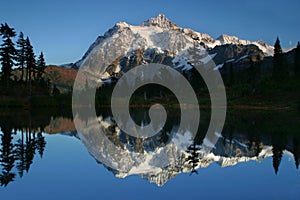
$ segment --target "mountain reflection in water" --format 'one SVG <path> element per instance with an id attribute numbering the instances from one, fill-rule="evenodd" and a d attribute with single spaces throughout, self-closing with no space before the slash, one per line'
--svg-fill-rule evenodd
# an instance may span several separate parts
<path id="1" fill-rule="evenodd" d="M 179 118 L 175 111 L 168 114 L 168 119 L 162 131 L 152 137 L 145 139 L 133 137 L 120 130 L 111 116 L 110 111 L 106 109 L 98 113 L 97 122 L 100 126 L 99 134 L 80 133 L 76 131 L 71 114 L 67 112 L 62 114 L 48 112 L 42 113 L 27 112 L 23 113 L 3 113 L 0 117 L 1 136 L 0 157 L 1 171 L 0 180 L 1 186 L 6 186 L 11 182 L 15 180 L 17 176 L 22 177 L 26 174 L 30 175 L 30 168 L 35 156 L 43 157 L 44 149 L 48 147 L 44 134 L 59 134 L 73 136 L 81 141 L 92 156 L 117 177 L 122 178 L 132 175 L 137 175 L 160 186 L 164 185 L 168 180 L 180 173 L 200 173 L 200 168 L 206 168 L 215 162 L 222 167 L 232 166 L 241 162 L 256 161 L 260 162 L 266 158 L 272 157 L 274 174 L 280 173 L 279 167 L 283 154 L 291 154 L 294 158 L 294 165 L 298 169 L 300 156 L 300 125 L 299 117 L 294 113 L 270 112 L 260 112 L 256 111 L 250 112 L 245 116 L 238 112 L 229 113 L 222 134 L 216 134 L 218 141 L 213 147 L 206 141 L 205 134 L 209 121 L 209 115 L 201 114 L 201 121 L 199 125 L 199 130 L 194 139 L 188 130 L 184 133 L 176 133 L 179 123 Z M 145 111 L 137 109 L 131 113 L 137 124 L 149 124 L 149 117 Z M 82 123 L 90 123 L 85 119 L 80 119 Z"/>

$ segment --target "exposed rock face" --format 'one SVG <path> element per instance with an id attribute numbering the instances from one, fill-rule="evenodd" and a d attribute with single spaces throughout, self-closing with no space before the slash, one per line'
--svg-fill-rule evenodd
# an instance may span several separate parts
<path id="1" fill-rule="evenodd" d="M 160 14 L 155 18 L 151 18 L 141 24 L 141 26 L 157 26 L 164 29 L 173 30 L 180 30 L 181 28 L 177 25 L 168 19 L 167 19 L 165 15 L 161 14 Z"/>
<path id="2" fill-rule="evenodd" d="M 68 131 L 68 132 L 72 132 L 76 130 L 75 127 L 75 126 L 72 120 L 67 118 L 60 117 L 58 118 L 51 118 L 50 124 L 46 126 L 44 131 L 50 134 L 53 134 L 60 133 Z"/>
<path id="3" fill-rule="evenodd" d="M 237 62 L 243 60 L 241 59 L 249 58 L 253 61 L 260 61 L 264 59 L 264 55 L 262 51 L 256 46 L 252 44 L 246 45 L 245 45 L 226 44 L 226 45 L 217 46 L 209 51 L 210 54 L 216 54 L 216 55 L 213 60 L 216 64 L 216 65 L 224 63 L 229 61 L 233 61 Z"/>
<path id="4" fill-rule="evenodd" d="M 251 160 L 260 161 L 267 157 L 272 156 L 272 147 L 261 145 L 261 150 L 258 152 L 248 147 L 246 138 L 234 138 L 230 141 L 225 139 L 220 135 L 218 141 L 212 150 L 207 150 L 207 145 L 204 138 L 202 145 L 194 145 L 191 134 L 185 133 L 169 134 L 171 139 L 162 146 L 158 136 L 145 140 L 138 138 L 131 137 L 120 131 L 113 120 L 109 117 L 104 119 L 100 116 L 98 119 L 102 131 L 97 134 L 93 133 L 91 124 L 94 122 L 88 122 L 89 126 L 86 126 L 89 130 L 84 133 L 79 133 L 77 136 L 84 144 L 90 153 L 99 163 L 104 165 L 109 170 L 118 178 L 124 178 L 131 175 L 138 175 L 147 180 L 159 186 L 163 185 L 172 178 L 181 173 L 186 173 L 194 171 L 200 168 L 205 168 L 215 162 L 222 167 L 232 166 L 242 162 L 246 162 Z"/>
<path id="5" fill-rule="evenodd" d="M 93 63 L 88 63 L 89 66 L 95 65 L 98 69 L 93 70 L 93 74 L 100 79 L 107 79 L 111 77 L 118 76 L 132 68 L 138 65 L 152 62 L 164 64 L 177 68 L 176 61 L 180 60 L 181 69 L 187 70 L 192 68 L 189 64 L 189 57 L 184 57 L 182 52 L 186 51 L 191 48 L 198 49 L 199 53 L 205 49 L 209 54 L 214 55 L 214 60 L 217 65 L 221 64 L 230 59 L 242 59 L 250 56 L 253 61 L 258 58 L 263 59 L 264 55 L 269 55 L 273 54 L 273 48 L 262 41 L 253 42 L 240 39 L 235 36 L 229 36 L 225 34 L 216 39 L 204 33 L 200 33 L 188 28 L 181 28 L 161 14 L 155 18 L 151 18 L 144 22 L 139 26 L 130 25 L 125 22 L 120 22 L 106 32 L 103 36 L 99 36 L 84 55 L 82 59 L 78 61 L 74 64 L 64 65 L 66 67 L 79 68 L 84 62 L 88 56 L 93 55 Z"/>

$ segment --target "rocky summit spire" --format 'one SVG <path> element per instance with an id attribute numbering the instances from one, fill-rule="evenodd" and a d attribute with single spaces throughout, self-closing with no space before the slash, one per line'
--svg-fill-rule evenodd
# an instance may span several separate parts
<path id="1" fill-rule="evenodd" d="M 161 14 L 160 13 L 157 17 L 148 19 L 148 20 L 143 22 L 141 25 L 142 26 L 157 26 L 164 29 L 174 30 L 176 29 L 180 29 L 180 27 L 168 19 L 165 15 Z"/>

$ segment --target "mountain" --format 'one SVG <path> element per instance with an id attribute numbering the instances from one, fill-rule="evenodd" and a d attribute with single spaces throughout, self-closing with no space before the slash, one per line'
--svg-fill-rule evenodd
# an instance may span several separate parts
<path id="1" fill-rule="evenodd" d="M 283 117 L 278 118 L 278 113 L 264 113 L 251 111 L 244 115 L 244 111 L 237 114 L 231 113 L 228 117 L 230 123 L 225 126 L 221 134 L 215 132 L 214 135 L 217 140 L 214 145 L 211 143 L 212 139 L 206 132 L 199 131 L 193 142 L 193 135 L 188 131 L 184 131 L 178 134 L 177 127 L 180 122 L 176 122 L 177 115 L 168 115 L 169 120 L 165 124 L 165 132 L 160 132 L 155 136 L 148 138 L 139 138 L 131 136 L 119 129 L 109 109 L 101 111 L 97 118 L 91 118 L 84 116 L 81 118 L 77 116 L 73 119 L 69 118 L 55 117 L 47 118 L 47 126 L 45 126 L 45 132 L 53 134 L 58 133 L 63 135 L 75 137 L 81 141 L 95 161 L 103 166 L 119 178 L 135 175 L 159 186 L 163 185 L 174 177 L 182 173 L 205 173 L 202 169 L 214 165 L 218 165 L 221 167 L 228 167 L 240 164 L 246 162 L 260 162 L 273 156 L 273 160 L 275 159 L 274 150 L 279 149 L 286 154 L 294 155 L 296 167 L 299 165 L 299 157 L 300 153 L 297 120 L 293 121 L 287 120 L 282 122 L 283 118 L 291 117 L 290 113 L 285 113 Z M 139 116 L 138 124 L 146 124 L 147 118 L 145 112 L 139 109 L 134 112 L 134 116 Z M 202 113 L 202 124 L 209 123 L 210 115 Z M 282 135 L 281 131 L 276 131 L 279 127 L 284 130 L 291 130 Z M 77 123 L 76 128 L 81 127 L 77 132 L 73 123 Z M 11 120 L 16 118 L 12 115 Z M 273 125 L 279 123 L 278 127 Z M 295 112 L 292 116 L 296 116 Z M 188 120 L 193 120 L 192 117 Z"/>
<path id="2" fill-rule="evenodd" d="M 259 49 L 263 51 L 266 56 L 272 56 L 274 52 L 274 50 L 273 46 L 271 46 L 265 43 L 264 41 L 260 40 L 253 42 L 252 42 L 248 40 L 239 39 L 239 38 L 235 36 L 231 36 L 224 34 L 220 35 L 215 41 L 215 45 L 235 44 L 240 45 L 247 45 L 251 44 L 256 45 Z"/>
<path id="3" fill-rule="evenodd" d="M 225 138 L 220 134 L 216 134 L 219 139 L 213 147 L 206 136 L 201 145 L 193 145 L 192 135 L 188 131 L 184 133 L 175 133 L 171 131 L 168 135 L 172 135 L 171 139 L 166 143 L 162 143 L 159 137 L 150 138 L 144 139 L 131 137 L 120 130 L 111 117 L 103 118 L 101 115 L 97 120 L 100 126 L 89 120 L 88 122 L 82 121 L 83 125 L 87 131 L 79 132 L 74 136 L 81 140 L 89 152 L 96 160 L 96 161 L 104 166 L 118 178 L 124 178 L 131 175 L 137 175 L 156 185 L 161 186 L 165 184 L 170 179 L 181 173 L 187 173 L 194 172 L 198 169 L 207 167 L 214 163 L 218 164 L 221 167 L 233 166 L 242 162 L 255 161 L 259 162 L 273 155 L 272 146 L 260 144 L 259 149 L 249 147 L 250 141 L 244 136 L 235 136 L 230 140 Z M 79 124 L 81 122 L 76 119 Z M 89 124 L 87 127 L 85 123 Z"/>
<path id="4" fill-rule="evenodd" d="M 188 70 L 192 68 L 189 64 L 189 58 L 184 56 L 185 52 L 191 49 L 195 49 L 201 53 L 204 49 L 209 52 L 211 58 L 215 58 L 216 65 L 220 65 L 231 59 L 238 60 L 245 58 L 242 56 L 255 56 L 260 55 L 261 59 L 265 56 L 269 56 L 273 55 L 273 47 L 262 41 L 252 41 L 240 39 L 235 36 L 231 36 L 224 34 L 215 39 L 207 34 L 198 32 L 188 28 L 183 28 L 174 23 L 167 18 L 163 14 L 159 14 L 156 18 L 151 18 L 144 22 L 139 26 L 130 25 L 125 22 L 120 22 L 106 32 L 103 36 L 99 36 L 80 60 L 74 63 L 67 64 L 60 66 L 66 68 L 73 68 L 77 69 L 81 67 L 87 57 L 93 55 L 103 67 L 101 71 L 94 70 L 99 79 L 106 79 L 122 72 L 125 72 L 131 68 L 138 65 L 153 62 L 164 64 L 184 70 Z M 225 55 L 221 55 L 225 50 L 217 51 L 223 48 L 230 49 L 231 53 Z"/>

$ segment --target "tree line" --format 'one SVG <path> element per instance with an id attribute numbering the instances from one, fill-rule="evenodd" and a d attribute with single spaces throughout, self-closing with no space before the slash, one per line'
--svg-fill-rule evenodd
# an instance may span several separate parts
<path id="1" fill-rule="evenodd" d="M 0 27 L 0 36 L 2 40 L 0 48 L 0 61 L 2 66 L 2 70 L 0 78 L 1 83 L 4 87 L 5 90 L 8 90 L 15 84 L 11 83 L 17 81 L 27 83 L 31 92 L 32 81 L 41 81 L 45 82 L 43 75 L 45 71 L 46 64 L 43 52 L 41 52 L 37 58 L 35 54 L 33 47 L 28 36 L 26 38 L 23 33 L 24 32 L 20 32 L 15 43 L 13 40 L 17 35 L 13 27 L 12 29 L 7 23 L 2 23 Z M 19 71 L 20 74 L 14 73 L 15 69 L 18 69 L 15 71 Z"/>
<path id="2" fill-rule="evenodd" d="M 273 66 L 273 71 L 272 75 L 273 79 L 278 80 L 283 80 L 290 76 L 289 75 L 289 70 L 287 66 L 287 62 L 284 58 L 283 56 L 283 52 L 281 47 L 279 38 L 277 37 L 276 41 L 274 45 L 274 49 Z M 300 77 L 300 45 L 299 41 L 295 50 L 294 65 L 294 67 L 293 72 L 295 77 Z"/>
<path id="3" fill-rule="evenodd" d="M 285 55 L 282 49 L 280 42 L 279 37 L 277 37 L 274 46 L 274 52 L 271 65 L 271 72 L 268 76 L 265 70 L 263 69 L 264 67 L 259 54 L 257 57 L 251 58 L 250 57 L 249 66 L 245 71 L 237 69 L 236 70 L 233 62 L 228 62 L 224 63 L 224 67 L 227 73 L 223 74 L 223 78 L 227 87 L 235 86 L 244 81 L 245 81 L 253 86 L 258 80 L 264 78 L 268 77 L 272 79 L 272 80 L 276 82 L 280 82 L 285 80 L 291 77 L 300 78 L 300 44 L 299 41 L 294 51 L 294 56 L 293 60 L 286 60 Z"/>
<path id="4" fill-rule="evenodd" d="M 1 168 L 0 175 L 0 186 L 6 186 L 15 179 L 16 175 L 13 171 L 14 167 L 18 170 L 19 177 L 23 177 L 24 172 L 28 172 L 35 156 L 36 152 L 42 157 L 46 143 L 45 139 L 40 130 L 28 128 L 24 128 L 19 130 L 13 130 L 7 124 L 1 125 L 1 131 L 0 138 L 1 136 L 0 157 L 0 164 Z M 14 141 L 16 135 L 17 135 L 16 131 L 20 131 L 20 138 Z"/>

